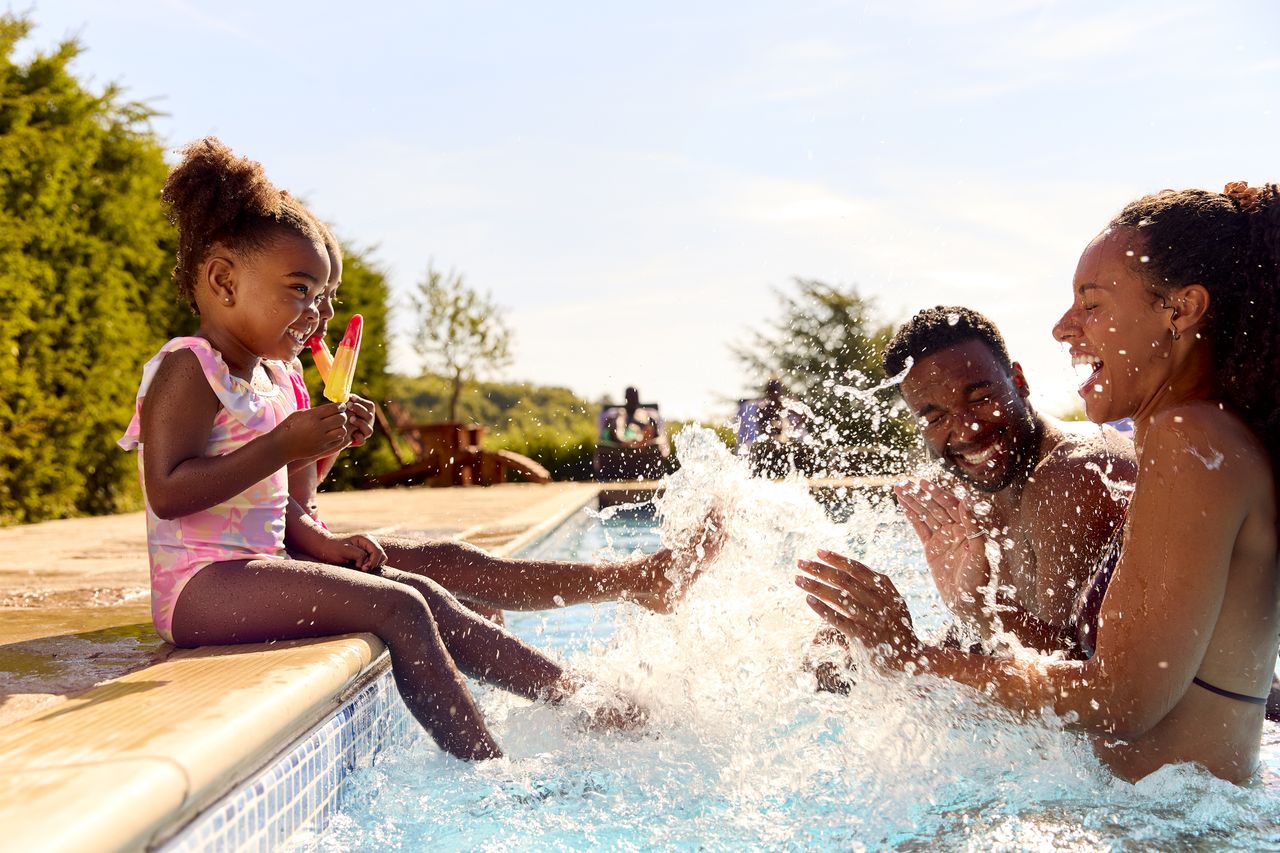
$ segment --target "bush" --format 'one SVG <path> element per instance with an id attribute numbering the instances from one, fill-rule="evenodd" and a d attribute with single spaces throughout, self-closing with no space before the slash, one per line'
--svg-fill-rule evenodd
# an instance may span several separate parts
<path id="1" fill-rule="evenodd" d="M 139 506 L 135 456 L 121 452 L 115 443 L 131 418 L 141 365 L 174 333 L 194 326 L 170 279 L 175 236 L 166 219 L 158 196 L 167 171 L 161 146 L 150 127 L 151 112 L 141 105 L 122 101 L 114 86 L 96 95 L 80 84 L 67 67 L 81 49 L 71 40 L 20 65 L 13 61 L 15 48 L 33 26 L 24 17 L 0 14 L 0 319 L 0 375 L 4 390 L 0 405 L 0 523 L 26 522 L 85 513 L 99 513 Z"/>
<path id="2" fill-rule="evenodd" d="M 464 388 L 458 402 L 458 421 L 485 425 L 491 428 L 482 443 L 489 450 L 505 449 L 528 456 L 546 467 L 556 480 L 589 480 L 593 478 L 592 459 L 596 437 L 596 407 L 564 388 L 517 383 L 473 382 Z M 428 374 L 419 377 L 391 376 L 391 395 L 408 413 L 414 421 L 424 423 L 445 421 L 452 384 L 443 377 Z"/>

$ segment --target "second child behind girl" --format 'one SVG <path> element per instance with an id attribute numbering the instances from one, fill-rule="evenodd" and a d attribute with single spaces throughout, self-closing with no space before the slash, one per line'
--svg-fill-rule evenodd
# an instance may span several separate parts
<path id="1" fill-rule="evenodd" d="M 531 698 L 558 701 L 576 688 L 559 664 L 468 609 L 434 581 L 387 567 L 381 547 L 364 535 L 336 536 L 320 527 L 288 493 L 288 465 L 330 455 L 351 443 L 353 428 L 340 404 L 298 411 L 287 367 L 320 322 L 317 307 L 331 275 L 320 226 L 296 200 L 270 183 L 260 167 L 211 138 L 191 144 L 166 181 L 163 196 L 180 233 L 176 285 L 201 318 L 195 336 L 170 340 L 145 367 L 134 419 L 120 445 L 137 449 L 146 498 L 154 622 L 161 637 L 179 646 L 265 642 L 359 632 L 373 632 L 387 644 L 397 685 L 409 709 L 444 750 L 464 759 L 484 759 L 502 754 L 466 685 L 463 673 Z M 309 561 L 292 559 L 291 553 L 307 553 Z"/>

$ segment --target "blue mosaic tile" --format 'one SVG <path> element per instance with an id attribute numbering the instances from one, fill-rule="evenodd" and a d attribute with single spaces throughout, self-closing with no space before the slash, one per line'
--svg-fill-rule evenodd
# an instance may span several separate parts
<path id="1" fill-rule="evenodd" d="M 213 851 L 269 853 L 290 848 L 295 837 L 301 833 L 316 834 L 324 831 L 347 797 L 346 780 L 356 768 L 369 766 L 384 749 L 409 744 L 423 735 L 400 698 L 389 669 L 370 681 L 339 709 L 298 740 L 279 757 L 194 820 L 161 847 L 162 853 L 189 853 Z"/>

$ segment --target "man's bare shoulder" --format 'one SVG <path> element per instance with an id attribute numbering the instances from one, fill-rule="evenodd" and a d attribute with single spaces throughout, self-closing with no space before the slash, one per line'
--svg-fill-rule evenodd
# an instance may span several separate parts
<path id="1" fill-rule="evenodd" d="M 1058 440 L 1049 448 L 1029 478 L 1026 497 L 1052 500 L 1083 493 L 1107 492 L 1115 501 L 1128 492 L 1136 476 L 1136 463 L 1133 442 L 1112 427 L 1084 422 L 1064 422 L 1046 418 L 1046 426 Z"/>

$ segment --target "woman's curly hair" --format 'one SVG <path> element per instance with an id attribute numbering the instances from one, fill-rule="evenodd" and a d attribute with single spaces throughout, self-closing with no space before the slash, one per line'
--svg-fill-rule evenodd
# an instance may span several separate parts
<path id="1" fill-rule="evenodd" d="M 253 253 L 261 250 L 283 231 L 295 233 L 319 244 L 324 242 L 320 226 L 300 202 L 269 182 L 260 163 L 237 155 L 217 138 L 207 137 L 182 148 L 183 159 L 169 174 L 160 195 L 169 208 L 169 218 L 179 231 L 177 260 L 173 274 L 182 295 L 197 312 L 195 285 L 198 272 L 212 245 L 219 243 L 236 252 Z"/>
<path id="2" fill-rule="evenodd" d="M 1256 188 L 1237 181 L 1227 185 L 1223 193 L 1200 190 L 1167 190 L 1132 201 L 1113 220 L 1111 226 L 1133 228 L 1141 236 L 1147 257 L 1140 267 L 1153 291 L 1162 296 L 1183 285 L 1200 283 L 1211 295 L 1206 334 L 1213 348 L 1215 377 L 1226 401 L 1236 409 L 1270 450 L 1273 466 L 1280 470 L 1280 344 L 1280 190 L 1274 182 Z"/>

